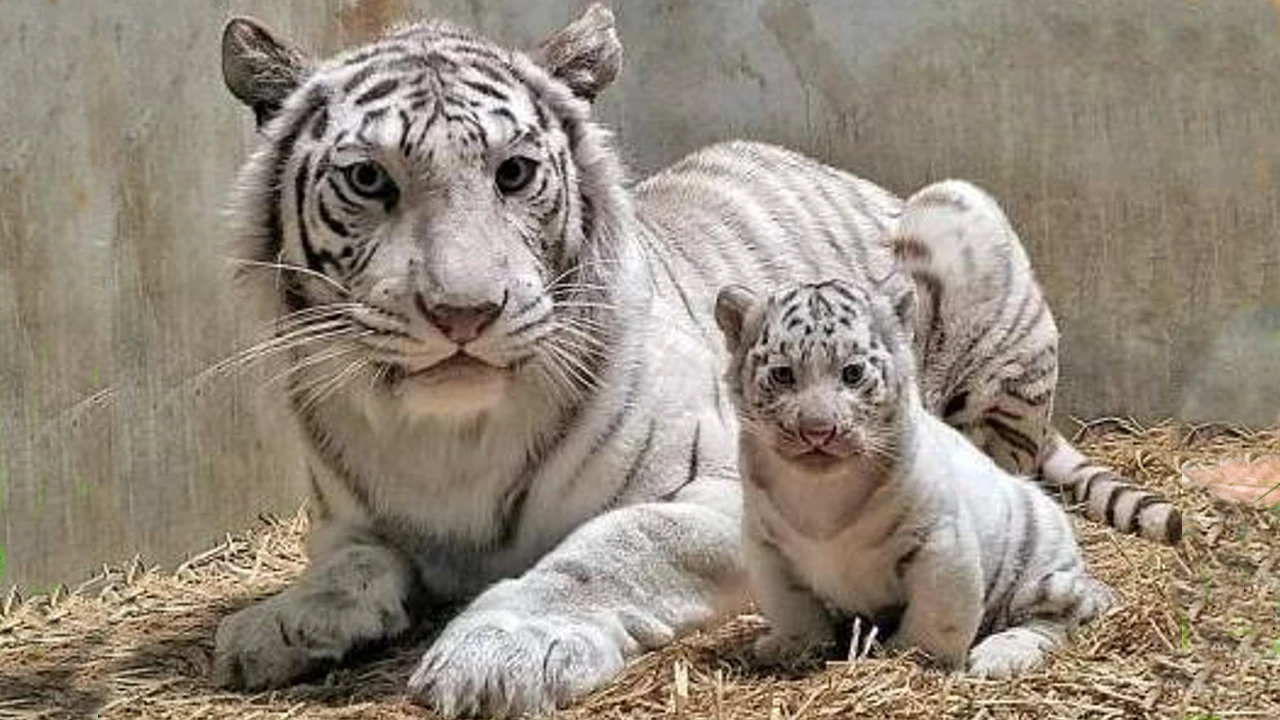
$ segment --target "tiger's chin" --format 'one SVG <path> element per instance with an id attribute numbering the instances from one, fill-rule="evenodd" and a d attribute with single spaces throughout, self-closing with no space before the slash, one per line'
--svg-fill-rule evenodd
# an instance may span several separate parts
<path id="1" fill-rule="evenodd" d="M 491 410 L 509 399 L 513 382 L 513 371 L 471 358 L 451 358 L 424 369 L 413 372 L 398 368 L 388 373 L 385 382 L 389 394 L 397 403 L 404 414 L 410 418 L 445 417 L 465 418 Z"/>

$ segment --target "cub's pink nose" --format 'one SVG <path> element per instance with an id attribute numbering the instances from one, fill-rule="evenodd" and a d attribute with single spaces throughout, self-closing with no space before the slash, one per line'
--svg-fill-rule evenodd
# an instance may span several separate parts
<path id="1" fill-rule="evenodd" d="M 834 440 L 837 433 L 837 428 L 834 422 L 823 418 L 801 418 L 798 429 L 801 439 L 814 448 L 821 448 Z"/>
<path id="2" fill-rule="evenodd" d="M 421 308 L 425 317 L 447 337 L 452 341 L 460 345 L 474 340 L 496 320 L 501 310 L 501 306 L 495 303 L 484 303 L 479 305 L 465 306 L 458 306 L 442 304 Z"/>

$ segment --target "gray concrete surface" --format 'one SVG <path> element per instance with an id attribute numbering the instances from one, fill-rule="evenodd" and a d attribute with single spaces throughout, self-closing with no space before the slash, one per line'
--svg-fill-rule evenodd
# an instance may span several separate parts
<path id="1" fill-rule="evenodd" d="M 616 129 L 636 174 L 648 172 L 701 144 L 736 135 L 777 141 L 815 154 L 903 192 L 948 175 L 974 179 L 1003 200 L 1028 246 L 1066 336 L 1060 413 L 1080 417 L 1114 414 L 1269 424 L 1280 410 L 1280 243 L 1276 242 L 1280 171 L 1280 31 L 1275 4 L 1259 0 L 810 0 L 617 0 L 614 4 L 628 56 L 622 78 L 602 101 L 599 115 Z M 280 431 L 278 408 L 260 398 L 261 372 L 200 380 L 200 372 L 254 336 L 225 280 L 223 209 L 230 179 L 252 140 L 247 117 L 224 92 L 218 69 L 218 37 L 225 16 L 247 11 L 321 53 L 361 41 L 389 22 L 442 14 L 512 44 L 529 46 L 587 4 L 581 0 L 226 2 L 0 0 L 0 554 L 0 586 L 74 583 L 101 563 L 141 555 L 170 563 L 267 510 L 290 511 L 300 499 L 295 447 Z"/>

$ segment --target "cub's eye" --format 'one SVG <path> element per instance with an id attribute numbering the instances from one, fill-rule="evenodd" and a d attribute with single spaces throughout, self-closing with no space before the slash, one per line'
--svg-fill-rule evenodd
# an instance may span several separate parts
<path id="1" fill-rule="evenodd" d="M 793 386 L 796 380 L 794 372 L 791 367 L 783 365 L 772 367 L 769 371 L 769 377 L 772 382 L 780 386 Z"/>
<path id="2" fill-rule="evenodd" d="M 843 366 L 841 373 L 841 379 L 844 384 L 849 387 L 853 387 L 859 384 L 864 378 L 864 367 L 859 363 L 854 363 Z"/>
<path id="3" fill-rule="evenodd" d="M 523 156 L 514 156 L 505 160 L 497 167 L 495 175 L 495 182 L 499 190 L 505 194 L 513 194 L 527 187 L 536 175 L 537 167 L 536 160 Z"/>
<path id="4" fill-rule="evenodd" d="M 341 168 L 348 183 L 354 191 L 365 197 L 375 199 L 392 199 L 397 195 L 398 189 L 384 168 L 376 162 L 370 161 L 360 161 Z"/>

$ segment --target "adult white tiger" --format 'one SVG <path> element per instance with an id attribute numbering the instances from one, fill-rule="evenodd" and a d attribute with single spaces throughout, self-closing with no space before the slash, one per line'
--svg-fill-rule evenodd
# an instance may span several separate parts
<path id="1" fill-rule="evenodd" d="M 325 62 L 313 63 L 250 20 L 232 20 L 223 36 L 223 72 L 231 91 L 256 112 L 263 140 L 242 172 L 238 203 L 246 263 L 275 268 L 250 276 L 281 322 L 276 350 L 288 350 L 293 413 L 311 450 L 314 521 L 308 571 L 283 593 L 228 617 L 217 632 L 214 673 L 224 684 L 253 688 L 287 683 L 458 603 L 468 604 L 438 635 L 409 682 L 410 694 L 447 715 L 543 710 L 607 681 L 639 650 L 661 644 L 741 598 L 736 426 L 721 384 L 723 353 L 711 314 L 715 291 L 728 281 L 757 285 L 836 274 L 856 283 L 888 275 L 895 262 L 884 239 L 903 204 L 872 184 L 777 148 L 740 142 L 710 147 L 630 190 L 587 103 L 617 74 L 621 52 L 609 12 L 596 6 L 530 56 L 503 49 L 442 23 L 409 27 Z"/>

